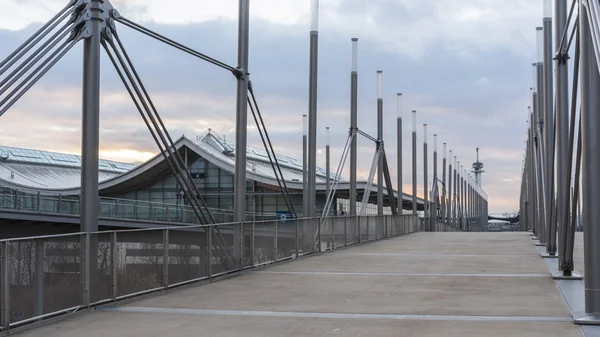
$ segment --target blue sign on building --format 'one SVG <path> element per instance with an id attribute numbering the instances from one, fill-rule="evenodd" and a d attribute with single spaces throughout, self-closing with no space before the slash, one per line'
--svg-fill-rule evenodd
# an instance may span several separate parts
<path id="1" fill-rule="evenodd" d="M 277 214 L 277 218 L 281 223 L 285 223 L 289 221 L 292 217 L 290 212 L 288 211 L 277 211 L 276 214 Z"/>

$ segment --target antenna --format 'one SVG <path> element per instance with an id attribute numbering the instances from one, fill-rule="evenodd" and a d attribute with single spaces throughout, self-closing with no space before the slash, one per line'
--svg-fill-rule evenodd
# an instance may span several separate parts
<path id="1" fill-rule="evenodd" d="M 477 186 L 482 187 L 482 175 L 485 171 L 483 170 L 484 164 L 480 162 L 479 157 L 479 148 L 476 148 L 476 156 L 477 160 L 472 166 L 473 170 L 472 171 L 475 175 L 475 181 L 477 185 Z"/>

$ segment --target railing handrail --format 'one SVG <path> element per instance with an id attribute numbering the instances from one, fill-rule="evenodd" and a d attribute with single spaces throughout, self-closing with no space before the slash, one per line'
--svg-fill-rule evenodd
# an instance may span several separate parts
<path id="1" fill-rule="evenodd" d="M 301 218 L 288 219 L 284 221 L 280 220 L 270 220 L 237 222 L 231 222 L 208 225 L 191 225 L 183 227 L 179 226 L 169 226 L 150 228 L 128 229 L 100 231 L 91 232 L 88 234 L 101 234 L 143 232 L 169 230 L 181 230 L 205 228 L 214 227 L 212 228 L 244 224 L 262 224 L 288 222 L 311 220 L 317 220 L 325 222 L 331 220 L 349 218 L 367 218 L 390 217 L 411 217 L 415 215 L 411 214 L 403 214 L 401 215 L 385 215 L 381 216 L 377 215 L 351 216 L 329 217 L 325 219 L 319 217 Z M 55 238 L 60 237 L 74 236 L 87 234 L 87 232 L 80 231 L 71 233 L 44 235 L 40 236 L 34 236 L 10 238 L 0 239 L 0 243 L 5 242 L 9 242 Z"/>

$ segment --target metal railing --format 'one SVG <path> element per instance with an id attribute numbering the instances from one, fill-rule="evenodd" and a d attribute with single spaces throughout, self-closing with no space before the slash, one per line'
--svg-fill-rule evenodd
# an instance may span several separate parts
<path id="1" fill-rule="evenodd" d="M 100 197 L 99 218 L 110 219 L 189 224 L 198 224 L 196 216 L 191 206 L 166 203 L 114 198 Z M 73 215 L 80 216 L 80 201 L 78 196 L 47 195 L 11 189 L 0 193 L 0 209 L 14 210 L 47 214 Z M 217 223 L 233 222 L 234 214 L 232 210 L 209 208 Z M 276 220 L 277 214 L 271 213 L 257 213 L 247 212 L 247 221 L 255 221 Z"/>
<path id="2" fill-rule="evenodd" d="M 422 225 L 416 215 L 295 219 L 295 220 L 221 224 L 210 226 L 173 227 L 156 229 L 112 231 L 92 233 L 81 233 L 0 240 L 0 330 L 7 332 L 14 328 L 51 317 L 102 304 L 217 277 L 222 275 L 315 253 L 421 231 Z M 221 237 L 226 240 L 217 239 L 217 230 Z"/>

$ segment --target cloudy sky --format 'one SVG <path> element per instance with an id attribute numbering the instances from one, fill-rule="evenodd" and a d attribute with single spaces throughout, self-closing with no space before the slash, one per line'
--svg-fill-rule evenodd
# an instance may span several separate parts
<path id="1" fill-rule="evenodd" d="M 332 161 L 336 167 L 347 136 L 349 124 L 349 84 L 351 37 L 359 37 L 359 128 L 370 134 L 376 134 L 376 70 L 384 70 L 385 141 L 393 177 L 396 182 L 396 92 L 404 93 L 404 191 L 411 189 L 410 154 L 411 109 L 418 110 L 419 167 L 422 163 L 422 123 L 429 124 L 429 144 L 433 143 L 432 134 L 439 134 L 439 150 L 444 141 L 464 165 L 470 167 L 475 160 L 475 148 L 480 147 L 480 158 L 485 164 L 484 187 L 489 196 L 491 213 L 517 210 L 532 62 L 534 58 L 535 26 L 541 23 L 542 1 L 500 0 L 321 0 L 319 35 L 319 165 L 324 165 L 324 128 L 329 125 L 332 130 Z M 276 151 L 301 158 L 302 114 L 307 113 L 310 0 L 251 0 L 250 73 Z M 118 30 L 160 113 L 174 138 L 183 134 L 194 139 L 209 127 L 232 141 L 235 135 L 235 79 L 230 73 L 174 50 L 118 24 Z M 3 116 L 0 125 L 0 144 L 79 154 L 81 139 L 81 45 L 77 45 L 29 92 Z M 231 65 L 237 64 L 237 0 L 112 0 L 122 15 Z M 103 56 L 101 112 L 101 158 L 140 163 L 158 150 L 107 58 Z M 0 59 L 6 56 L 65 5 L 66 0 L 0 0 Z M 362 138 L 359 144 L 359 177 L 366 179 L 375 146 Z M 249 144 L 261 146 L 259 137 L 249 118 Z M 419 191 L 422 182 L 419 168 Z"/>

